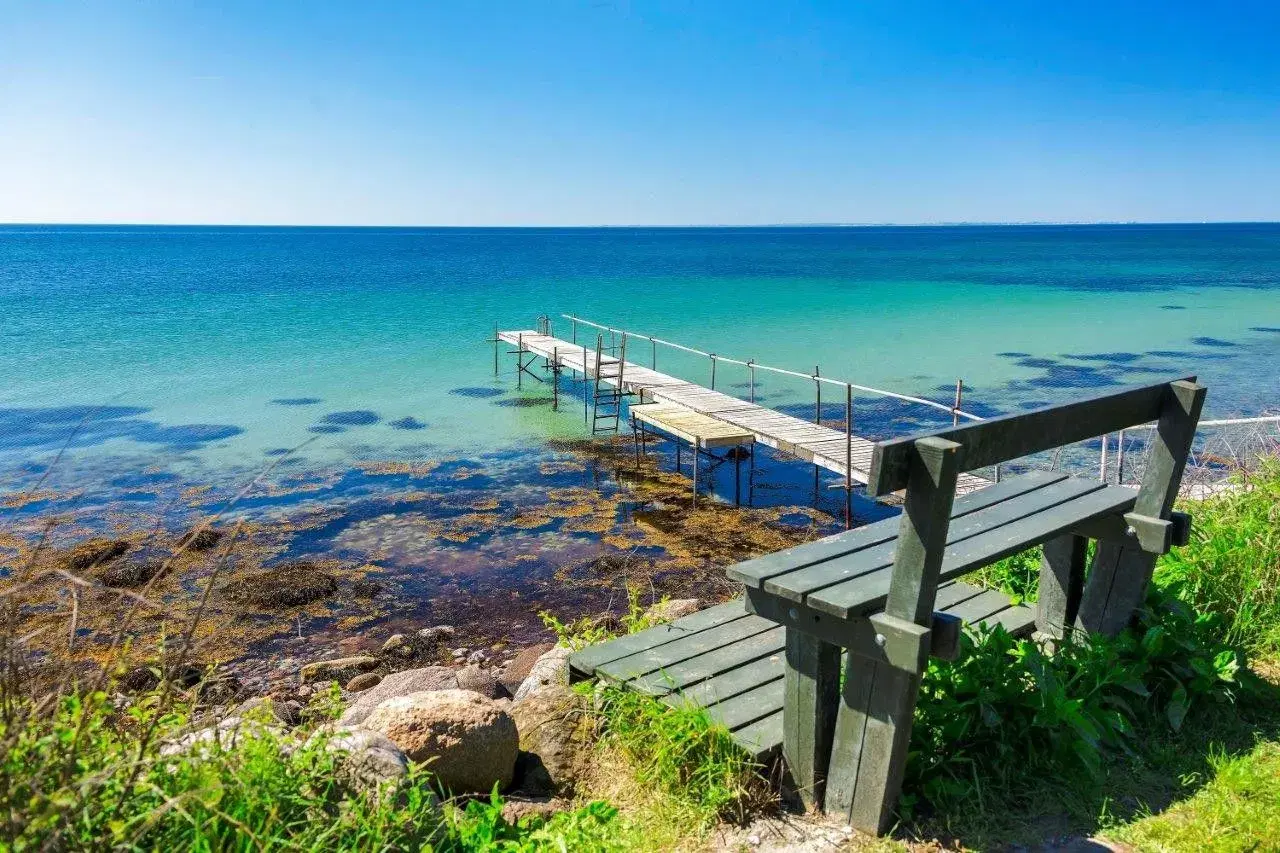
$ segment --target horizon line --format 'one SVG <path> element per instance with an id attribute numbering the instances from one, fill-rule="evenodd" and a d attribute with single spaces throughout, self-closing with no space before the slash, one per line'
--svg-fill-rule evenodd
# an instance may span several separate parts
<path id="1" fill-rule="evenodd" d="M 459 229 L 512 229 L 535 230 L 570 229 L 774 229 L 801 228 L 888 228 L 971 227 L 1115 226 L 1242 225 L 1278 225 L 1280 220 L 1253 220 L 1214 219 L 1210 220 L 976 220 L 905 222 L 816 222 L 744 223 L 672 223 L 588 224 L 454 224 L 219 222 L 95 221 L 0 221 L 0 228 L 25 227 L 140 227 L 151 228 L 174 227 L 199 228 L 342 228 Z"/>

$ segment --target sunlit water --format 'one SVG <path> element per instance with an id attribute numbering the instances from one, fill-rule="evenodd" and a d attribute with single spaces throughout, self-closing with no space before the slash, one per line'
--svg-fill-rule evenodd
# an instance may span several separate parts
<path id="1" fill-rule="evenodd" d="M 1251 414 L 1280 405 L 1280 224 L 1198 226 L 692 229 L 512 229 L 1 227 L 0 244 L 0 493 L 29 489 L 43 476 L 50 499 L 0 511 L 13 524 L 56 509 L 183 506 L 208 510 L 268 464 L 277 489 L 243 504 L 261 516 L 341 506 L 346 516 L 295 538 L 293 552 L 348 550 L 356 560 L 386 552 L 385 562 L 424 570 L 423 553 L 475 554 L 493 547 L 487 539 L 445 544 L 401 531 L 391 545 L 369 532 L 399 516 L 378 502 L 427 480 L 366 476 L 354 462 L 471 463 L 480 474 L 429 485 L 503 497 L 544 486 L 548 440 L 586 436 L 579 386 L 566 384 L 560 412 L 550 409 L 550 388 L 526 377 L 519 392 L 505 346 L 495 378 L 492 330 L 530 328 L 545 313 L 561 338 L 574 334 L 564 311 L 733 357 L 807 371 L 950 402 L 957 378 L 965 380 L 965 408 L 983 414 L 1012 411 L 1124 384 L 1195 373 L 1209 386 L 1208 415 Z M 859 395 L 854 416 L 859 433 L 879 437 L 937 423 L 936 412 Z M 777 462 L 757 500 L 776 505 L 813 503 L 809 468 Z M 811 417 L 813 383 L 759 374 L 758 400 Z M 659 348 L 658 369 L 709 382 L 707 360 Z M 746 396 L 746 370 L 721 363 L 716 387 Z M 649 343 L 632 339 L 631 359 L 650 363 Z M 830 395 L 825 417 L 843 419 L 843 402 Z M 182 495 L 193 484 L 214 486 L 203 500 Z M 543 558 L 548 544 L 518 546 Z M 714 474 L 726 494 L 729 465 Z M 839 498 L 820 496 L 832 513 Z"/>

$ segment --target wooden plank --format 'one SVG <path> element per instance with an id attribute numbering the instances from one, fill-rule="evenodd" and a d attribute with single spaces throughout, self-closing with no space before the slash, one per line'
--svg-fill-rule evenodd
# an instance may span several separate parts
<path id="1" fill-rule="evenodd" d="M 738 668 L 776 653 L 776 649 L 783 641 L 783 629 L 768 620 L 761 620 L 769 623 L 768 630 L 752 635 L 731 640 L 718 647 L 669 665 L 665 665 L 630 680 L 628 686 L 638 691 L 658 695 L 679 691 L 712 678 L 718 674 Z"/>
<path id="2" fill-rule="evenodd" d="M 784 713 L 779 711 L 771 715 L 732 732 L 733 739 L 747 752 L 758 758 L 762 757 L 777 750 L 782 742 Z"/>
<path id="3" fill-rule="evenodd" d="M 841 653 L 837 646 L 827 643 L 804 631 L 788 628 L 786 632 L 784 687 L 783 755 L 795 789 L 808 808 L 820 803 L 830 754 L 840 680 Z"/>
<path id="4" fill-rule="evenodd" d="M 1074 525 L 1103 515 L 1129 511 L 1136 496 L 1132 490 L 1116 485 L 1085 494 L 1075 499 L 951 545 L 946 549 L 940 575 L 941 581 L 954 578 L 994 561 L 1041 543 L 1065 531 Z M 888 572 L 881 571 L 809 594 L 805 603 L 818 610 L 844 619 L 881 609 L 889 589 Z"/>
<path id="5" fill-rule="evenodd" d="M 947 612 L 968 623 L 978 623 L 1010 606 L 1010 598 L 1005 594 L 997 589 L 980 590 L 980 594 L 949 608 Z"/>
<path id="6" fill-rule="evenodd" d="M 985 618 L 982 623 L 991 627 L 998 625 L 1004 628 L 1007 632 L 1016 637 L 1026 636 L 1032 633 L 1036 625 L 1036 613 L 1033 608 L 1023 605 L 1014 605 L 1010 604 L 1007 608 Z"/>
<path id="7" fill-rule="evenodd" d="M 774 714 L 783 709 L 783 698 L 784 686 L 782 678 L 778 678 L 719 704 L 707 707 L 706 710 L 712 721 L 730 730 L 738 729 Z"/>
<path id="8" fill-rule="evenodd" d="M 666 695 L 661 700 L 669 704 L 688 702 L 704 707 L 709 707 L 773 680 L 783 678 L 785 639 L 779 639 L 775 647 L 764 656 L 741 666 L 722 672 L 700 683 Z"/>
<path id="9" fill-rule="evenodd" d="M 1062 639 L 1065 628 L 1074 624 L 1080 605 L 1086 566 L 1088 540 L 1080 536 L 1068 534 L 1044 542 L 1040 573 L 1036 623 L 1038 631 L 1048 636 Z"/>
<path id="10" fill-rule="evenodd" d="M 729 577 L 750 586 L 759 586 L 768 578 L 836 558 L 896 538 L 899 520 L 895 517 L 732 565 L 726 570 Z M 1009 478 L 996 485 L 956 500 L 953 506 L 952 522 L 997 503 L 1017 497 L 1067 479 L 1066 473 L 1041 471 Z"/>
<path id="11" fill-rule="evenodd" d="M 702 630 L 671 642 L 649 648 L 596 667 L 596 674 L 620 681 L 637 679 L 644 675 L 662 670 L 669 670 L 676 665 L 689 659 L 773 629 L 774 623 L 756 616 L 747 617 Z"/>
<path id="12" fill-rule="evenodd" d="M 652 648 L 690 636 L 695 633 L 748 616 L 742 599 L 735 600 L 700 611 L 667 624 L 661 625 L 580 650 L 570 657 L 570 667 L 584 675 L 592 675 L 597 667 L 646 649 Z"/>
<path id="13" fill-rule="evenodd" d="M 1084 440 L 1158 419 L 1172 393 L 1170 380 L 1102 394 L 1086 399 L 1027 412 L 988 419 L 980 422 L 879 442 L 867 491 L 872 496 L 886 495 L 907 486 L 910 460 L 915 456 L 914 442 L 924 437 L 934 437 L 959 443 L 963 446 L 961 470 L 968 471 Z"/>
<path id="14" fill-rule="evenodd" d="M 1068 477 L 1062 480 L 964 516 L 953 521 L 946 534 L 948 544 L 955 544 L 983 533 L 1077 498 L 1081 495 L 1106 488 L 1096 481 Z M 817 590 L 845 581 L 868 576 L 890 567 L 896 558 L 896 541 L 889 541 L 833 560 L 766 580 L 763 589 L 794 601 L 801 601 Z"/>
<path id="15" fill-rule="evenodd" d="M 929 624 L 947 540 L 958 471 L 960 445 L 942 438 L 923 438 L 916 441 L 916 455 L 912 465 L 891 574 L 892 578 L 885 611 L 889 615 L 925 626 Z M 999 506 L 1008 506 L 1016 502 L 1007 502 Z"/>

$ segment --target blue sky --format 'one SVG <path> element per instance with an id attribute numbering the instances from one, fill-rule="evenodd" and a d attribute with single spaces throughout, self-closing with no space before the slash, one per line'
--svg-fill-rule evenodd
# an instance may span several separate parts
<path id="1" fill-rule="evenodd" d="M 0 2 L 0 222 L 134 222 L 502 225 L 847 223 L 971 221 L 1280 220 L 1280 4 L 1241 2 L 832 2 L 348 2 Z"/>

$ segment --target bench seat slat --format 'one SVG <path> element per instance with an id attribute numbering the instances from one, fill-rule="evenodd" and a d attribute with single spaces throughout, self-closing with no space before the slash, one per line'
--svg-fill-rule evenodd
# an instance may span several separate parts
<path id="1" fill-rule="evenodd" d="M 765 756 L 780 747 L 783 737 L 783 711 L 780 709 L 775 713 L 732 732 L 733 738 L 744 750 L 758 758 Z"/>
<path id="2" fill-rule="evenodd" d="M 659 695 L 683 689 L 707 680 L 722 672 L 736 668 L 775 654 L 785 645 L 785 629 L 769 621 L 770 630 L 737 640 L 675 664 L 654 670 L 629 680 L 629 686 L 639 691 Z"/>
<path id="3" fill-rule="evenodd" d="M 1060 481 L 965 515 L 952 522 L 947 534 L 948 545 L 955 544 L 1029 516 L 1072 501 L 1085 494 L 1107 488 L 1097 481 L 1069 477 Z M 802 602 L 815 591 L 841 582 L 866 577 L 890 567 L 894 561 L 897 536 L 892 540 L 842 557 L 768 579 L 763 586 L 766 591 L 793 601 Z"/>
<path id="4" fill-rule="evenodd" d="M 955 578 L 972 570 L 1046 541 L 1078 524 L 1107 515 L 1126 512 L 1132 508 L 1137 492 L 1120 486 L 1108 486 L 1027 517 L 982 533 L 946 548 L 939 580 Z M 888 593 L 891 571 L 887 568 L 813 593 L 806 598 L 806 603 L 815 609 L 843 619 L 876 612 L 882 608 Z"/>
<path id="5" fill-rule="evenodd" d="M 687 637 L 692 633 L 748 616 L 743 601 L 738 599 L 697 612 L 672 623 L 661 625 L 580 650 L 570 657 L 570 667 L 583 676 L 591 676 L 597 667 L 643 650 Z"/>
<path id="6" fill-rule="evenodd" d="M 712 720 L 724 726 L 731 731 L 746 726 L 781 710 L 783 706 L 784 680 L 779 678 L 731 699 L 706 709 Z"/>
<path id="7" fill-rule="evenodd" d="M 669 643 L 646 649 L 597 667 L 595 673 L 620 681 L 629 681 L 660 670 L 669 669 L 682 662 L 767 631 L 774 628 L 777 623 L 752 615 L 694 633 Z"/>
<path id="8" fill-rule="evenodd" d="M 674 706 L 686 702 L 703 707 L 710 707 L 782 676 L 785 669 L 784 642 L 779 642 L 776 651 L 754 661 L 719 674 L 694 686 L 667 695 L 661 700 Z"/>
<path id="9" fill-rule="evenodd" d="M 848 531 L 735 564 L 727 570 L 729 577 L 758 588 L 769 578 L 849 554 L 896 538 L 900 522 L 898 516 Z M 1036 471 L 1006 479 L 1000 483 L 957 499 L 953 506 L 952 518 L 957 519 L 991 506 L 1067 479 L 1067 474 L 1060 472 Z"/>

